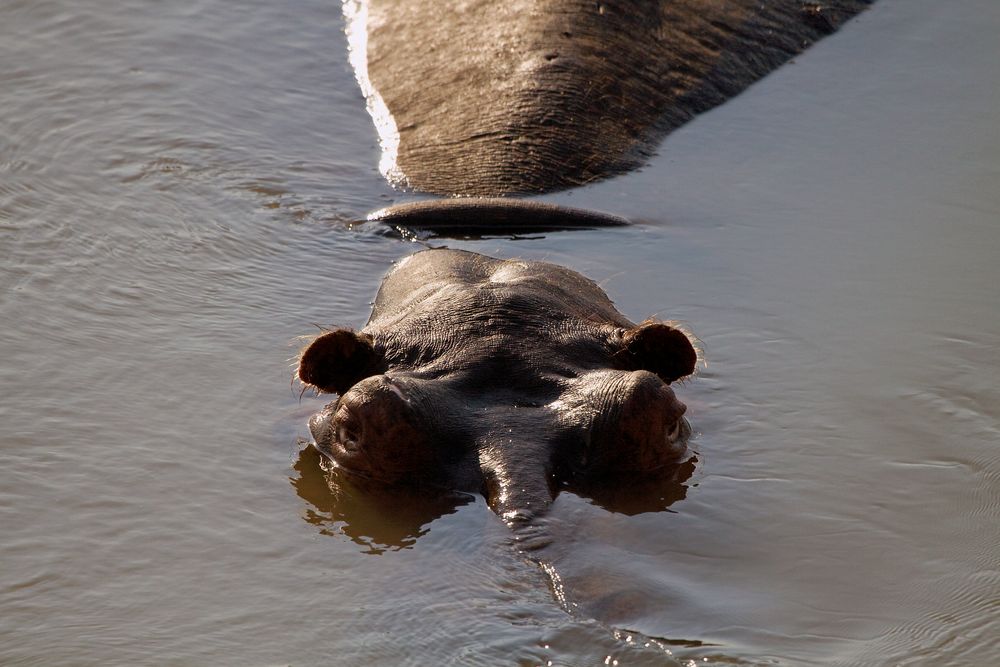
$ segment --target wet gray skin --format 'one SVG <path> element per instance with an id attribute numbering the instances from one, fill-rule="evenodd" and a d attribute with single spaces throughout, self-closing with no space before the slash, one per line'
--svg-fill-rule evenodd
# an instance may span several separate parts
<path id="1" fill-rule="evenodd" d="M 459 2 L 455 0 L 371 0 L 345 3 L 354 66 L 382 140 L 382 171 L 392 183 L 431 193 L 488 196 L 545 192 L 570 187 L 634 168 L 651 155 L 664 134 L 735 95 L 806 48 L 869 5 L 870 0 L 712 0 L 620 0 L 613 2 L 582 0 Z"/>
<path id="2" fill-rule="evenodd" d="M 627 225 L 627 219 L 610 214 L 535 201 L 505 198 L 463 197 L 459 198 L 426 200 L 393 205 L 371 213 L 367 217 L 368 222 L 378 222 L 413 231 L 427 230 L 440 235 L 452 235 L 505 232 L 541 232 Z"/>
<path id="3" fill-rule="evenodd" d="M 599 286 L 573 271 L 548 263 L 495 259 L 464 251 L 439 249 L 420 252 L 403 260 L 382 282 L 369 323 L 358 332 L 338 328 L 316 337 L 301 355 L 297 374 L 303 383 L 340 396 L 309 421 L 316 448 L 335 466 L 359 479 L 382 485 L 429 484 L 484 494 L 493 510 L 511 525 L 524 523 L 546 508 L 562 486 L 617 474 L 646 479 L 684 460 L 689 429 L 683 416 L 685 408 L 668 384 L 693 373 L 698 354 L 686 334 L 668 323 L 649 321 L 637 325 L 619 314 Z"/>

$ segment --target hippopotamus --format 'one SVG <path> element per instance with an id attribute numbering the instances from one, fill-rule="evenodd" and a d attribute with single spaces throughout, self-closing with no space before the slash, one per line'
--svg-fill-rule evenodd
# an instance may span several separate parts
<path id="1" fill-rule="evenodd" d="M 545 0 L 344 0 L 352 62 L 384 149 L 380 169 L 395 186 L 456 198 L 406 203 L 378 211 L 370 217 L 393 225 L 452 231 L 564 229 L 627 224 L 618 216 L 510 198 L 574 186 L 635 167 L 651 154 L 660 138 L 700 112 L 725 101 L 862 10 L 872 0 Z M 636 324 L 623 317 L 600 288 L 574 271 L 547 263 L 496 259 L 468 252 L 441 249 L 421 252 L 402 261 L 383 281 L 368 324 L 358 332 L 340 327 L 317 336 L 299 357 L 298 376 L 303 383 L 340 396 L 309 421 L 316 447 L 331 464 L 353 477 L 382 485 L 425 483 L 482 493 L 498 514 L 513 525 L 545 510 L 560 488 L 611 474 L 650 475 L 684 459 L 689 428 L 671 384 L 692 374 L 699 356 L 690 335 L 673 323 L 649 320 Z"/>
<path id="2" fill-rule="evenodd" d="M 348 0 L 344 5 L 353 65 L 384 148 L 380 169 L 396 185 L 439 195 L 496 196 L 539 193 L 570 187 L 634 168 L 650 156 L 663 136 L 698 114 L 726 101 L 827 34 L 870 4 L 869 0 L 497 0 Z"/>
<path id="3" fill-rule="evenodd" d="M 548 507 L 561 487 L 618 473 L 641 479 L 685 462 L 690 429 L 684 417 L 686 408 L 670 385 L 694 373 L 699 354 L 689 334 L 677 324 L 650 319 L 637 324 L 620 314 L 600 287 L 575 271 L 545 262 L 497 259 L 462 250 L 430 249 L 406 257 L 383 279 L 368 323 L 359 331 L 343 328 L 329 329 L 310 342 L 300 355 L 297 374 L 302 383 L 339 396 L 309 420 L 316 448 L 331 464 L 352 477 L 379 485 L 430 485 L 483 494 L 492 509 L 511 526 L 528 522 Z"/>

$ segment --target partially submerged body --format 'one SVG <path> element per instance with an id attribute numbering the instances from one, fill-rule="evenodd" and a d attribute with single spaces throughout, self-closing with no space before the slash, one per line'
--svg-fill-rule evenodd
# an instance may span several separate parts
<path id="1" fill-rule="evenodd" d="M 693 373 L 698 354 L 686 334 L 665 322 L 634 324 L 622 316 L 598 286 L 572 270 L 541 262 L 499 260 L 458 250 L 429 250 L 406 258 L 382 283 L 369 323 L 359 332 L 339 328 L 317 337 L 301 355 L 298 375 L 304 383 L 340 396 L 309 422 L 318 450 L 346 472 L 387 485 L 418 481 L 484 494 L 494 510 L 512 524 L 545 508 L 563 484 L 623 472 L 641 477 L 685 459 L 687 429 L 684 407 L 668 384 Z"/>
<path id="2" fill-rule="evenodd" d="M 382 171 L 393 183 L 425 192 L 485 196 L 537 193 L 570 187 L 637 167 L 649 156 L 665 133 L 732 97 L 867 7 L 871 0 L 619 0 L 611 3 L 588 0 L 506 0 L 502 2 L 453 0 L 353 0 L 345 3 L 354 65 L 383 143 Z"/>

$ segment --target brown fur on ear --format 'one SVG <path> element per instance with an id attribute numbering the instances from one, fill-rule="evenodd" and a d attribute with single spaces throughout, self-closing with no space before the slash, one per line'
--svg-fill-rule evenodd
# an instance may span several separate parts
<path id="1" fill-rule="evenodd" d="M 382 360 L 374 348 L 373 339 L 368 334 L 358 334 L 348 329 L 337 329 L 325 333 L 314 339 L 300 355 L 297 374 L 300 381 L 306 384 L 314 386 L 322 392 L 343 394 L 359 381 L 379 372 Z"/>
<path id="2" fill-rule="evenodd" d="M 663 322 L 647 321 L 631 329 L 625 331 L 622 337 L 622 349 L 618 357 L 625 365 L 628 370 L 646 370 L 654 373 L 668 384 L 693 373 L 698 359 L 698 353 L 688 336 L 683 331 Z"/>

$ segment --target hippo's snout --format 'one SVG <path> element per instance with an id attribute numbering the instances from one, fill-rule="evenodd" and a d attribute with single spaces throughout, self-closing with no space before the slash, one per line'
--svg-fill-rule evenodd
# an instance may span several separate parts
<path id="1" fill-rule="evenodd" d="M 552 448 L 540 437 L 518 433 L 518 429 L 502 429 L 507 432 L 506 437 L 488 436 L 479 440 L 477 446 L 480 469 L 484 483 L 483 494 L 492 510 L 510 525 L 525 523 L 547 510 L 557 493 L 551 462 Z"/>
<path id="2" fill-rule="evenodd" d="M 509 477 L 501 477 L 487 470 L 484 476 L 486 483 L 485 495 L 490 508 L 510 526 L 527 523 L 548 509 L 555 497 L 555 491 L 549 483 L 549 476 L 542 470 L 522 472 Z"/>

